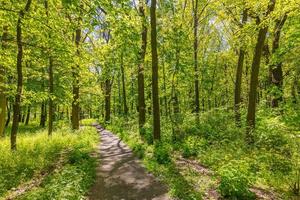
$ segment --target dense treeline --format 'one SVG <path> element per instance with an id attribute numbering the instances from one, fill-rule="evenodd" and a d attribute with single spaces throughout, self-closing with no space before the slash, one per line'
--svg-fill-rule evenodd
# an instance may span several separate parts
<path id="1" fill-rule="evenodd" d="M 169 0 L 165 1 L 147 0 L 123 0 L 119 1 L 97 0 L 47 0 L 39 1 L 23 0 L 23 2 L 2 0 L 0 4 L 0 37 L 1 41 L 0 62 L 0 132 L 2 136 L 11 135 L 11 149 L 16 151 L 18 127 L 20 123 L 28 124 L 38 120 L 41 127 L 47 127 L 49 137 L 57 123 L 62 120 L 69 121 L 73 129 L 79 129 L 80 125 L 79 120 L 85 118 L 95 118 L 108 125 L 121 118 L 129 122 L 132 118 L 138 126 L 142 138 L 147 136 L 150 128 L 153 140 L 161 140 L 169 126 L 172 131 L 172 137 L 179 141 L 186 137 L 185 124 L 188 118 L 191 126 L 197 127 L 207 112 L 219 109 L 223 112 L 234 113 L 233 117 L 224 122 L 233 121 L 239 130 L 247 148 L 256 145 L 256 131 L 257 112 L 272 113 L 274 118 L 287 116 L 293 123 L 293 137 L 299 137 L 299 121 L 294 123 L 290 110 L 299 111 L 300 77 L 299 57 L 300 47 L 300 17 L 299 13 L 300 5 L 297 0 L 234 0 Z"/>

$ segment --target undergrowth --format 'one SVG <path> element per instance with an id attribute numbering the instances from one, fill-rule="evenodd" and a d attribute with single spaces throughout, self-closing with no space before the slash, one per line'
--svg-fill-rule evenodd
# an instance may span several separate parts
<path id="1" fill-rule="evenodd" d="M 245 143 L 245 125 L 239 128 L 235 125 L 233 112 L 226 109 L 217 109 L 209 112 L 201 113 L 199 122 L 196 124 L 195 116 L 187 114 L 182 115 L 182 122 L 172 127 L 172 123 L 164 118 L 162 122 L 162 141 L 158 144 L 153 144 L 151 126 L 149 122 L 144 127 L 141 137 L 138 133 L 138 128 L 135 120 L 127 120 L 124 122 L 121 118 L 117 119 L 109 127 L 131 146 L 138 156 L 143 159 L 148 169 L 163 179 L 168 184 L 173 195 L 182 199 L 191 199 L 199 193 L 188 187 L 177 187 L 177 182 L 189 186 L 184 177 L 177 173 L 173 162 L 175 154 L 179 153 L 184 157 L 198 160 L 198 162 L 214 171 L 219 179 L 219 185 L 217 189 L 222 196 L 228 199 L 253 199 L 254 195 L 250 190 L 251 187 L 259 187 L 268 191 L 275 191 L 279 196 L 278 198 L 288 199 L 293 195 L 299 194 L 297 181 L 299 180 L 300 153 L 300 129 L 298 121 L 300 114 L 300 110 L 291 107 L 281 110 L 282 114 L 280 117 L 277 112 L 267 108 L 260 108 L 257 117 L 257 124 L 255 132 L 253 133 L 255 142 L 252 146 Z M 245 118 L 245 113 L 243 110 L 243 118 Z"/>
<path id="2" fill-rule="evenodd" d="M 92 183 L 92 178 L 94 172 L 93 159 L 90 158 L 89 154 L 93 149 L 98 140 L 98 136 L 93 128 L 84 128 L 79 131 L 74 132 L 65 127 L 55 131 L 50 139 L 47 135 L 47 131 L 44 130 L 38 131 L 34 134 L 24 133 L 21 132 L 18 137 L 18 149 L 14 152 L 10 151 L 9 139 L 7 138 L 0 141 L 0 196 L 4 196 L 10 189 L 18 187 L 22 183 L 30 180 L 35 174 L 39 174 L 53 169 L 62 152 L 66 151 L 67 166 L 63 167 L 61 172 L 53 174 L 43 183 L 43 189 L 38 189 L 37 191 L 45 190 L 35 199 L 53 199 L 47 197 L 48 193 L 54 195 L 61 193 L 73 192 L 75 196 L 82 195 L 87 190 L 88 184 Z M 63 199 L 58 195 L 54 199 Z M 33 196 L 28 199 L 34 199 L 33 192 Z"/>

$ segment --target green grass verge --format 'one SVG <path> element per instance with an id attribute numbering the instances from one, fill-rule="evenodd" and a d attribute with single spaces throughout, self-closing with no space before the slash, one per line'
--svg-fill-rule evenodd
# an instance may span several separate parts
<path id="1" fill-rule="evenodd" d="M 95 160 L 89 156 L 98 141 L 98 135 L 93 127 L 86 127 L 79 131 L 74 132 L 67 128 L 63 128 L 56 130 L 50 139 L 45 130 L 38 131 L 34 134 L 24 133 L 19 134 L 18 139 L 18 148 L 16 152 L 11 152 L 8 137 L 0 142 L 0 196 L 5 196 L 8 191 L 33 178 L 35 174 L 39 174 L 43 172 L 51 171 L 63 151 L 67 151 L 66 158 L 66 165 L 58 172 L 53 173 L 43 181 L 42 186 L 31 192 L 24 197 L 26 199 L 63 199 L 69 197 L 65 199 L 77 199 L 84 194 L 89 186 L 93 181 L 95 166 Z M 65 194 L 69 192 L 71 194 Z"/>
<path id="2" fill-rule="evenodd" d="M 252 133 L 255 141 L 253 145 L 248 145 L 245 141 L 245 125 L 239 128 L 235 125 L 233 112 L 226 109 L 217 109 L 201 114 L 199 122 L 196 125 L 194 116 L 187 114 L 183 114 L 179 116 L 175 116 L 177 123 L 173 125 L 169 120 L 162 119 L 162 141 L 157 152 L 155 145 L 153 145 L 151 124 L 147 123 L 143 131 L 143 141 L 138 133 L 138 129 L 136 120 L 124 120 L 115 118 L 113 123 L 109 127 L 113 132 L 118 134 L 136 153 L 139 157 L 143 158 L 145 164 L 149 170 L 164 180 L 169 186 L 172 195 L 181 199 L 197 199 L 199 194 L 204 193 L 204 190 L 197 188 L 193 188 L 195 182 L 198 177 L 192 178 L 191 173 L 186 173 L 176 168 L 173 162 L 174 156 L 179 153 L 184 157 L 199 160 L 197 161 L 215 172 L 215 177 L 211 178 L 220 180 L 216 188 L 223 197 L 231 199 L 255 199 L 254 195 L 250 190 L 251 187 L 259 187 L 268 191 L 275 192 L 279 195 L 281 199 L 290 199 L 299 192 L 299 188 L 297 184 L 300 177 L 300 140 L 299 135 L 300 129 L 299 122 L 300 110 L 293 108 L 286 108 L 282 111 L 282 115 L 278 115 L 277 110 L 265 109 L 267 110 L 260 109 L 257 115 L 257 123 L 256 130 Z M 245 118 L 245 112 L 243 112 L 243 118 Z M 164 160 L 171 160 L 168 162 L 164 162 Z"/>

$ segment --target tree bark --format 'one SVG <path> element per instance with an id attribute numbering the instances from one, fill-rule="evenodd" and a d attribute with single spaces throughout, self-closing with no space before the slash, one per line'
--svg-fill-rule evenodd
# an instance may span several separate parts
<path id="1" fill-rule="evenodd" d="M 42 102 L 41 107 L 40 123 L 41 128 L 42 127 L 45 127 L 47 118 L 46 115 L 46 102 Z"/>
<path id="2" fill-rule="evenodd" d="M 146 114 L 145 95 L 144 76 L 144 62 L 146 53 L 147 43 L 147 29 L 145 11 L 144 4 L 144 0 L 139 0 L 139 12 L 141 19 L 142 23 L 142 27 L 141 38 L 142 38 L 141 47 L 139 54 L 139 58 L 138 73 L 138 103 L 139 119 L 139 123 L 140 133 L 146 121 Z"/>
<path id="3" fill-rule="evenodd" d="M 239 54 L 238 63 L 236 73 L 235 89 L 234 94 L 235 92 L 234 101 L 235 115 L 236 125 L 238 126 L 242 125 L 240 124 L 241 120 L 240 110 L 241 98 L 241 90 L 242 76 L 244 60 L 245 55 L 245 51 L 243 47 L 240 47 Z M 242 25 L 244 25 L 246 23 L 247 19 L 247 10 L 244 10 L 243 12 L 242 21 Z"/>
<path id="4" fill-rule="evenodd" d="M 72 127 L 74 130 L 78 130 L 79 128 L 80 113 L 79 100 L 79 69 L 80 67 L 77 63 L 76 67 L 73 67 L 73 93 L 72 112 Z M 76 54 L 77 54 L 78 57 L 80 54 L 79 47 L 81 39 L 81 29 L 79 28 L 78 27 L 76 31 L 75 42 L 77 50 Z M 79 19 L 79 23 L 81 20 L 82 19 Z"/>
<path id="5" fill-rule="evenodd" d="M 166 82 L 166 78 L 165 65 L 163 61 L 162 65 L 163 69 L 163 82 L 164 98 L 165 114 L 166 117 L 168 117 L 168 108 L 167 93 Z"/>
<path id="6" fill-rule="evenodd" d="M 152 61 L 152 91 L 153 111 L 153 136 L 154 140 L 160 140 L 161 137 L 160 132 L 160 113 L 159 98 L 158 77 L 158 63 L 157 44 L 157 40 L 156 19 L 156 0 L 152 0 L 151 3 L 150 17 L 151 19 L 151 41 Z"/>
<path id="7" fill-rule="evenodd" d="M 263 49 L 266 36 L 268 30 L 268 26 L 264 26 L 259 29 L 259 30 L 253 58 L 251 72 L 250 84 L 249 99 L 248 107 L 247 120 L 246 140 L 248 144 L 252 144 L 254 142 L 252 132 L 255 127 L 256 102 L 257 98 L 257 93 L 258 79 L 260 64 Z M 270 0 L 267 12 L 265 16 L 266 17 L 274 10 L 275 4 L 275 0 Z"/>
<path id="8" fill-rule="evenodd" d="M 105 123 L 109 123 L 111 118 L 110 113 L 111 115 L 111 100 L 110 102 L 111 96 L 111 81 L 108 79 L 106 79 L 105 84 Z"/>
<path id="9" fill-rule="evenodd" d="M 26 117 L 25 124 L 26 125 L 28 125 L 30 120 L 31 106 L 29 105 L 28 104 Z"/>
<path id="10" fill-rule="evenodd" d="M 200 105 L 199 98 L 199 80 L 198 61 L 198 0 L 194 0 L 196 1 L 193 1 L 193 9 L 194 15 L 193 13 L 194 25 L 194 74 L 195 72 L 194 80 L 195 98 L 195 111 L 197 119 L 199 118 Z"/>
<path id="11" fill-rule="evenodd" d="M 54 106 L 52 96 L 54 92 L 53 74 L 53 60 L 51 56 L 49 58 L 49 102 L 48 119 L 48 136 L 51 136 L 52 134 L 53 129 L 54 111 Z"/>
<path id="12" fill-rule="evenodd" d="M 275 87 L 276 94 L 274 95 L 272 95 L 272 102 L 271 104 L 273 108 L 275 108 L 279 106 L 279 101 L 280 103 L 283 99 L 283 88 L 282 90 L 283 82 L 283 77 L 282 62 L 280 61 L 272 65 L 271 68 L 272 79 L 271 79 L 273 87 Z M 279 47 L 279 46 L 281 31 L 284 25 L 287 18 L 287 17 L 286 13 L 282 19 L 280 19 L 276 20 L 273 43 L 272 49 L 272 53 L 273 55 L 278 51 Z"/>
<path id="13" fill-rule="evenodd" d="M 49 80 L 49 97 L 48 102 L 49 100 L 48 109 L 48 136 L 51 136 L 52 134 L 53 128 L 54 108 L 52 96 L 54 91 L 53 74 L 53 59 L 51 55 L 51 52 L 49 52 L 49 59 L 48 57 L 49 63 L 49 68 L 48 72 Z M 49 24 L 49 13 L 48 0 L 45 0 L 45 7 L 47 19 L 47 24 Z M 49 41 L 51 39 L 51 35 L 49 32 L 48 37 Z"/>
<path id="14" fill-rule="evenodd" d="M 7 98 L 5 92 L 5 88 L 4 86 L 6 81 L 5 80 L 5 67 L 1 65 L 0 66 L 0 137 L 4 137 L 5 125 L 6 112 L 7 112 L 6 108 L 7 104 Z M 4 25 L 3 30 L 2 40 L 1 42 L 3 51 L 5 48 L 6 50 L 7 44 L 6 44 L 8 37 L 8 27 Z"/>
<path id="15" fill-rule="evenodd" d="M 22 33 L 22 21 L 27 11 L 28 12 L 29 11 L 32 0 L 27 0 L 24 10 L 20 10 L 18 19 L 17 24 L 17 31 L 16 29 L 17 35 L 17 44 L 18 48 L 17 59 L 17 66 L 16 64 L 17 72 L 17 92 L 15 96 L 15 100 L 13 108 L 14 113 L 13 114 L 13 122 L 11 132 L 11 148 L 12 150 L 16 150 L 17 148 L 16 144 L 17 134 L 19 124 L 19 120 L 20 108 L 22 92 L 23 84 L 23 74 L 22 70 L 23 54 Z"/>
<path id="16" fill-rule="evenodd" d="M 10 122 L 11 116 L 11 105 L 7 100 L 7 119 L 5 125 L 5 127 L 9 127 L 8 126 Z"/>
<path id="17" fill-rule="evenodd" d="M 127 99 L 126 92 L 126 88 L 125 79 L 124 70 L 123 55 L 121 57 L 121 72 L 122 84 L 123 100 L 123 104 L 124 114 L 127 115 L 128 113 Z"/>

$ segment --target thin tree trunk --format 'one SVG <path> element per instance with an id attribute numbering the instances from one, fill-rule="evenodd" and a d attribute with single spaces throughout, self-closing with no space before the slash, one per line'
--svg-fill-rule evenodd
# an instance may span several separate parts
<path id="1" fill-rule="evenodd" d="M 272 80 L 272 84 L 276 89 L 276 93 L 272 98 L 272 107 L 275 108 L 279 106 L 279 101 L 280 103 L 283 99 L 283 88 L 282 90 L 283 82 L 283 77 L 282 62 L 280 61 L 271 66 Z M 279 46 L 281 31 L 284 25 L 287 18 L 287 15 L 283 15 L 285 16 L 281 19 L 276 21 L 273 43 L 272 52 L 273 56 L 276 53 L 279 48 Z"/>
<path id="2" fill-rule="evenodd" d="M 20 10 L 18 19 L 17 24 L 17 44 L 18 48 L 17 61 L 17 67 L 16 65 L 17 71 L 17 92 L 15 96 L 15 102 L 13 108 L 14 112 L 13 117 L 13 122 L 11 132 L 11 148 L 12 150 L 16 150 L 17 148 L 16 144 L 17 134 L 19 123 L 19 119 L 20 109 L 21 99 L 23 84 L 23 77 L 22 68 L 23 54 L 22 33 L 22 21 L 26 12 L 28 12 L 30 8 L 31 2 L 31 0 L 27 0 L 26 6 L 25 6 L 24 10 Z"/>
<path id="3" fill-rule="evenodd" d="M 245 51 L 243 47 L 240 47 L 239 54 L 238 63 L 236 72 L 235 91 L 234 105 L 235 111 L 235 118 L 237 126 L 240 126 L 241 118 L 240 112 L 241 96 L 241 90 L 242 76 L 244 60 L 245 55 Z M 247 19 L 247 10 L 244 10 L 243 13 L 242 19 L 242 23 L 243 25 L 246 23 Z"/>
<path id="4" fill-rule="evenodd" d="M 25 121 L 25 119 L 26 115 L 24 110 L 24 113 L 22 115 L 21 122 L 24 123 Z"/>
<path id="5" fill-rule="evenodd" d="M 25 121 L 25 125 L 28 125 L 30 120 L 31 107 L 32 106 L 28 105 L 27 110 L 26 120 Z"/>
<path id="6" fill-rule="evenodd" d="M 49 68 L 48 72 L 49 80 L 49 93 L 48 116 L 48 136 L 52 136 L 53 126 L 54 108 L 52 96 L 54 91 L 53 74 L 53 59 L 50 51 L 49 56 Z M 49 18 L 49 13 L 48 2 L 49 1 L 45 0 L 45 6 L 46 14 L 47 18 Z M 50 41 L 51 37 L 51 34 L 48 34 L 48 38 Z M 49 23 L 48 21 L 49 19 L 47 19 L 47 24 Z"/>
<path id="7" fill-rule="evenodd" d="M 9 104 L 7 100 L 7 119 L 5 125 L 5 127 L 9 127 L 8 126 L 10 122 L 11 116 L 11 105 L 10 102 Z"/>
<path id="8" fill-rule="evenodd" d="M 5 80 L 5 76 L 6 72 L 5 71 L 5 67 L 2 65 L 0 65 L 0 137 L 4 137 L 5 125 L 6 112 L 7 112 L 6 108 L 7 104 L 7 98 L 5 94 L 5 88 L 4 86 L 6 81 Z M 3 51 L 5 48 L 6 50 L 7 45 L 6 43 L 8 36 L 8 27 L 4 25 L 3 30 L 2 40 L 1 42 Z"/>
<path id="9" fill-rule="evenodd" d="M 256 102 L 257 98 L 257 93 L 258 79 L 260 64 L 263 49 L 266 36 L 268 30 L 268 26 L 264 26 L 259 29 L 259 31 L 256 44 L 252 63 L 251 76 L 250 82 L 249 101 L 248 106 L 247 121 L 246 140 L 248 144 L 252 144 L 254 142 L 252 132 L 255 127 Z M 274 10 L 275 4 L 275 0 L 270 0 L 268 7 L 267 14 L 266 12 L 266 17 Z"/>
<path id="10" fill-rule="evenodd" d="M 80 113 L 79 100 L 79 69 L 80 67 L 77 63 L 76 67 L 73 67 L 73 92 L 72 111 L 72 127 L 74 130 L 78 130 L 79 128 Z M 80 54 L 79 47 L 81 39 L 81 30 L 79 27 L 76 31 L 75 42 L 77 50 L 76 53 L 78 57 Z M 78 20 L 81 21 L 81 19 Z"/>
<path id="11" fill-rule="evenodd" d="M 125 79 L 124 70 L 123 55 L 121 57 L 121 72 L 122 84 L 123 100 L 123 104 L 124 114 L 126 115 L 128 114 L 128 110 L 126 93 L 126 88 Z"/>
<path id="12" fill-rule="evenodd" d="M 122 100 L 121 93 L 121 82 L 120 73 L 118 73 L 118 102 L 117 106 L 118 114 L 120 115 L 122 111 L 120 110 L 122 110 L 121 105 Z"/>
<path id="13" fill-rule="evenodd" d="M 198 61 L 198 0 L 195 0 L 195 3 L 193 0 L 193 9 L 194 15 L 193 13 L 194 23 L 194 71 L 195 75 L 194 80 L 195 98 L 195 110 L 197 121 L 199 117 L 200 106 L 199 97 L 199 80 Z"/>
<path id="14" fill-rule="evenodd" d="M 45 127 L 46 123 L 46 118 L 47 120 L 46 115 L 46 102 L 42 102 L 41 107 L 40 123 L 40 125 L 41 127 Z"/>
<path id="15" fill-rule="evenodd" d="M 167 96 L 166 81 L 165 65 L 164 63 L 162 64 L 163 68 L 163 82 L 164 96 L 164 100 L 165 112 L 165 116 L 168 117 L 168 107 Z"/>
<path id="16" fill-rule="evenodd" d="M 109 123 L 111 118 L 110 113 L 111 115 L 111 101 L 110 103 L 111 95 L 111 82 L 108 78 L 105 82 L 105 123 Z"/>
<path id="17" fill-rule="evenodd" d="M 48 119 L 48 135 L 51 136 L 52 134 L 53 129 L 54 111 L 54 106 L 52 96 L 54 92 L 53 74 L 53 60 L 51 56 L 49 58 L 49 102 Z"/>
<path id="18" fill-rule="evenodd" d="M 156 0 L 152 0 L 151 3 L 151 9 L 150 13 L 151 23 L 151 41 L 152 61 L 152 91 L 153 111 L 153 136 L 154 140 L 160 140 L 161 137 L 160 132 L 160 117 L 159 98 L 158 77 L 158 65 L 157 44 L 157 40 L 156 19 Z"/>

